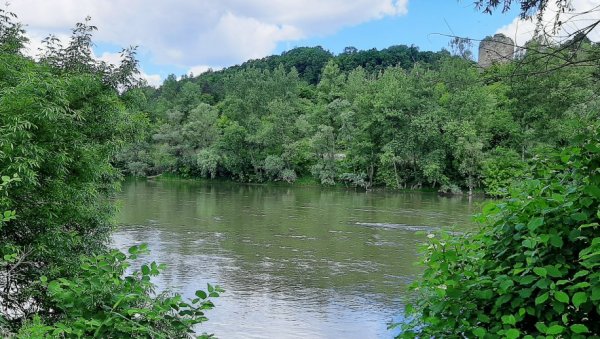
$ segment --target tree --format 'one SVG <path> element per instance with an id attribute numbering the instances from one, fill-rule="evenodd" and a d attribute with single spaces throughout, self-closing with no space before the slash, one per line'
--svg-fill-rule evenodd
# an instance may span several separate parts
<path id="1" fill-rule="evenodd" d="M 184 337 L 189 335 L 193 325 L 205 321 L 204 310 L 212 308 L 212 303 L 206 298 L 218 296 L 220 289 L 209 286 L 209 293 L 198 291 L 196 299 L 186 302 L 178 295 L 155 295 L 149 276 L 158 275 L 160 268 L 155 262 L 128 276 L 124 276 L 128 260 L 143 252 L 139 247 L 131 247 L 129 256 L 107 248 L 114 208 L 112 200 L 121 176 L 111 161 L 123 143 L 130 141 L 144 115 L 124 109 L 136 107 L 135 93 L 122 97 L 119 90 L 130 91 L 136 84 L 137 64 L 130 49 L 119 67 L 109 67 L 91 57 L 91 33 L 95 28 L 85 23 L 76 25 L 68 45 L 64 48 L 47 39 L 50 49 L 37 62 L 22 55 L 20 50 L 25 39 L 20 25 L 10 21 L 13 16 L 0 12 L 0 142 L 0 208 L 3 212 L 0 217 L 0 335 L 11 337 L 81 336 L 134 337 L 154 336 L 163 337 Z"/>

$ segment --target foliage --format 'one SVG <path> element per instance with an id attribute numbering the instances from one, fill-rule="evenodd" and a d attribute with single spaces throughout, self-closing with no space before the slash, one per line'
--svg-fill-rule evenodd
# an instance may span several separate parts
<path id="1" fill-rule="evenodd" d="M 12 267 L 11 272 L 2 283 L 0 298 L 3 308 L 10 308 L 19 316 L 26 316 L 40 308 L 44 308 L 45 300 L 40 299 L 34 281 L 41 275 L 52 277 L 64 274 L 74 267 L 78 254 L 88 254 L 103 249 L 111 227 L 109 220 L 113 209 L 112 203 L 106 199 L 115 190 L 119 172 L 109 162 L 121 143 L 128 138 L 132 120 L 124 110 L 115 88 L 103 82 L 103 74 L 89 73 L 94 66 L 94 61 L 79 59 L 83 64 L 77 67 L 57 68 L 44 62 L 37 63 L 18 54 L 1 53 L 0 61 L 0 174 L 7 177 L 17 173 L 21 181 L 13 183 L 6 204 L 19 213 L 19 218 L 4 226 L 0 231 L 4 247 L 19 253 L 18 265 Z M 85 41 L 80 45 L 70 44 L 68 56 L 77 54 L 77 48 L 86 50 L 89 46 Z M 72 41 L 78 41 L 77 32 Z"/>
<path id="2" fill-rule="evenodd" d="M 156 295 L 150 277 L 158 274 L 160 267 L 154 263 L 124 277 L 129 264 L 126 260 L 135 258 L 141 249 L 133 247 L 129 257 L 107 248 L 114 209 L 113 197 L 121 175 L 111 162 L 123 144 L 132 142 L 136 131 L 151 128 L 144 112 L 145 93 L 136 87 L 139 83 L 135 48 L 124 49 L 122 63 L 116 67 L 95 60 L 91 52 L 93 27 L 86 22 L 77 24 L 67 45 L 63 47 L 57 39 L 51 37 L 45 40 L 45 48 L 37 62 L 20 53 L 26 38 L 20 24 L 13 22 L 16 16 L 0 11 L 0 210 L 0 335 L 26 337 L 188 337 L 196 324 L 205 320 L 204 311 L 213 307 L 207 297 L 217 297 L 221 289 L 209 287 L 209 294 L 198 290 L 196 299 L 186 302 L 178 295 L 163 293 Z M 140 172 L 145 171 L 146 164 L 142 149 L 138 149 L 139 161 L 128 168 Z"/>
<path id="3" fill-rule="evenodd" d="M 482 171 L 483 181 L 485 185 L 487 194 L 496 197 L 502 197 L 508 195 L 508 188 L 525 175 L 526 163 L 520 158 L 518 153 L 513 150 L 499 147 L 488 153 L 486 158 L 482 164 Z"/>
<path id="4" fill-rule="evenodd" d="M 600 218 L 600 130 L 590 131 L 587 140 L 579 145 L 536 159 L 529 170 L 529 178 L 510 191 L 510 196 L 500 202 L 490 204 L 484 207 L 481 220 L 486 223 L 478 234 L 461 236 L 447 234 L 431 235 L 425 249 L 425 269 L 422 280 L 413 285 L 420 295 L 416 307 L 408 307 L 408 311 L 416 318 L 404 326 L 402 337 L 426 337 L 533 338 L 546 335 L 568 338 L 583 338 L 600 332 L 600 240 L 598 233 Z"/>
<path id="5" fill-rule="evenodd" d="M 542 67 L 558 67 L 566 57 L 584 58 L 598 50 L 598 46 L 587 44 L 573 57 L 562 52 L 550 58 L 544 58 L 549 53 L 532 51 L 522 57 L 528 62 L 493 66 L 481 73 L 468 57 L 469 44 L 457 40 L 454 56 L 447 52 L 419 52 L 416 47 L 394 46 L 387 49 L 362 51 L 350 47 L 335 57 L 318 48 L 302 48 L 242 65 L 179 80 L 171 75 L 159 89 L 145 89 L 146 100 L 140 109 L 151 118 L 148 127 L 142 129 L 148 137 L 129 146 L 118 157 L 118 166 L 133 175 L 154 175 L 165 172 L 190 177 L 217 177 L 254 182 L 285 180 L 310 176 L 326 185 L 344 183 L 365 188 L 382 186 L 399 189 L 429 187 L 445 192 L 473 191 L 478 188 L 496 197 L 505 193 L 511 175 L 517 175 L 539 147 L 562 147 L 568 144 L 581 129 L 599 118 L 598 82 L 594 81 L 595 67 L 562 67 L 552 75 L 531 76 Z"/>
<path id="6" fill-rule="evenodd" d="M 221 289 L 208 284 L 208 293 L 201 290 L 195 291 L 196 298 L 186 302 L 179 294 L 162 293 L 155 296 L 155 287 L 150 278 L 157 276 L 163 267 L 153 262 L 148 265 L 142 265 L 140 270 L 126 275 L 130 261 L 147 252 L 145 245 L 130 247 L 128 255 L 115 250 L 91 257 L 84 257 L 75 276 L 70 278 L 61 278 L 50 281 L 43 275 L 38 283 L 44 287 L 52 303 L 52 308 L 60 311 L 51 324 L 44 323 L 41 317 L 36 317 L 22 327 L 16 337 L 22 338 L 59 337 L 148 338 L 187 338 L 193 334 L 193 326 L 206 321 L 205 312 L 215 307 L 209 298 L 218 297 Z"/>

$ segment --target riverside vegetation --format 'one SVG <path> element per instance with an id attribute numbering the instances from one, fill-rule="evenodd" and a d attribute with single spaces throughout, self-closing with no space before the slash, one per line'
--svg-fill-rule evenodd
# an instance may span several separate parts
<path id="1" fill-rule="evenodd" d="M 132 49 L 124 51 L 124 60 L 119 67 L 112 67 L 94 60 L 91 55 L 91 33 L 95 28 L 85 23 L 77 25 L 68 44 L 64 47 L 52 38 L 46 40 L 46 48 L 38 63 L 21 54 L 26 40 L 22 26 L 14 21 L 14 15 L 0 10 L 0 172 L 2 176 L 0 203 L 0 237 L 0 336 L 26 338 L 55 337 L 91 337 L 114 338 L 137 337 L 185 337 L 191 335 L 193 326 L 206 320 L 204 312 L 214 306 L 209 298 L 218 296 L 219 288 L 208 286 L 208 292 L 197 290 L 195 299 L 186 302 L 179 294 L 166 293 L 156 294 L 150 278 L 159 274 L 162 267 L 153 262 L 129 273 L 129 262 L 147 250 L 144 246 L 130 248 L 128 254 L 108 249 L 107 242 L 112 226 L 110 221 L 114 207 L 111 198 L 120 177 L 119 172 L 109 161 L 121 144 L 128 141 L 139 118 L 137 112 L 128 110 L 127 94 L 119 95 L 118 89 L 126 92 L 134 83 L 137 66 Z"/>
<path id="2" fill-rule="evenodd" d="M 477 234 L 462 236 L 441 234 L 426 242 L 423 279 L 413 285 L 420 296 L 416 305 L 406 308 L 416 318 L 404 325 L 403 338 L 426 337 L 530 338 L 597 338 L 600 332 L 600 239 L 598 232 L 600 225 L 600 132 L 589 130 L 589 136 L 576 147 L 567 148 L 560 152 L 539 156 L 527 173 L 527 179 L 510 190 L 509 198 L 485 207 L 480 217 L 485 226 Z"/>
<path id="3" fill-rule="evenodd" d="M 170 173 L 185 177 L 226 178 L 244 182 L 293 181 L 308 177 L 323 185 L 343 184 L 365 188 L 382 187 L 397 189 L 433 188 L 445 192 L 480 189 L 493 196 L 504 196 L 508 181 L 523 174 L 531 158 L 541 149 L 567 146 L 574 136 L 598 119 L 596 69 L 589 67 L 565 67 L 544 76 L 528 75 L 550 65 L 560 65 L 572 50 L 564 49 L 549 57 L 547 51 L 531 52 L 521 56 L 519 62 L 495 66 L 481 72 L 472 61 L 446 52 L 419 52 L 416 47 L 397 46 L 382 50 L 359 51 L 350 48 L 336 57 L 320 48 L 297 48 L 279 55 L 196 76 L 184 76 L 179 80 L 172 74 L 159 89 L 147 87 L 136 90 L 136 109 L 147 114 L 147 124 L 139 127 L 146 137 L 128 146 L 117 158 L 117 164 L 130 175 L 143 176 Z M 578 52 L 577 58 L 584 60 L 599 49 L 588 42 Z"/>
<path id="4" fill-rule="evenodd" d="M 37 62 L 23 55 L 24 31 L 12 14 L 2 11 L 0 15 L 0 170 L 2 181 L 0 236 L 0 332 L 5 337 L 186 337 L 199 324 L 222 289 L 210 286 L 188 302 L 176 293 L 156 293 L 150 278 L 160 273 L 161 265 L 151 263 L 131 272 L 128 263 L 147 250 L 144 246 L 132 247 L 127 254 L 107 248 L 114 206 L 111 199 L 121 177 L 120 170 L 133 175 L 175 174 L 192 177 L 229 178 L 247 182 L 289 181 L 308 176 L 325 185 L 344 183 L 357 187 L 434 188 L 448 193 L 481 188 L 488 194 L 507 198 L 484 209 L 482 232 L 472 236 L 436 235 L 427 243 L 424 278 L 416 285 L 423 298 L 409 310 L 416 318 L 403 326 L 406 337 L 597 337 L 600 311 L 598 212 L 600 198 L 598 66 L 564 66 L 563 60 L 587 60 L 598 55 L 598 46 L 580 38 L 577 50 L 564 45 L 528 51 L 515 62 L 479 71 L 465 53 L 421 52 L 415 47 L 397 46 L 385 50 L 358 51 L 351 47 L 336 57 L 320 48 L 301 48 L 238 66 L 197 76 L 169 77 L 159 89 L 138 85 L 135 49 L 124 49 L 122 64 L 116 67 L 94 60 L 91 51 L 93 26 L 78 23 L 67 46 L 49 37 Z M 549 65 L 555 70 L 535 77 L 534 73 Z"/>

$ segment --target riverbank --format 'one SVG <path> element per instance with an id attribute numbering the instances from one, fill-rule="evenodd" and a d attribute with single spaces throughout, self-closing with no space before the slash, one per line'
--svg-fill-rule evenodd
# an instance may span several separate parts
<path id="1" fill-rule="evenodd" d="M 319 181 L 312 177 L 299 177 L 295 182 L 276 181 L 254 182 L 245 182 L 239 181 L 229 178 L 214 178 L 214 179 L 198 177 L 186 177 L 170 173 L 162 173 L 164 174 L 146 177 L 127 176 L 126 180 L 132 179 L 139 180 L 174 181 L 205 183 L 219 183 L 232 184 L 255 185 L 278 187 L 317 187 L 325 189 L 337 189 L 352 190 L 360 192 L 383 192 L 406 193 L 416 192 L 431 193 L 436 193 L 441 196 L 447 197 L 468 196 L 468 192 L 454 193 L 443 193 L 434 188 L 427 187 L 411 189 L 410 188 L 402 189 L 378 186 L 368 189 L 352 186 L 342 183 L 337 183 L 333 185 L 322 185 Z M 489 198 L 482 189 L 475 189 L 472 195 L 473 197 L 484 198 Z"/>

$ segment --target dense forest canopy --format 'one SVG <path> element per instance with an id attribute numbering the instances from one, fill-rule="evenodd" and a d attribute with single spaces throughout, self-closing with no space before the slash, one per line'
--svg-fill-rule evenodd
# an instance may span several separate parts
<path id="1" fill-rule="evenodd" d="M 429 188 L 455 192 L 480 188 L 493 195 L 502 195 L 501 188 L 509 178 L 519 174 L 526 163 L 539 148 L 565 146 L 579 132 L 598 118 L 598 75 L 595 67 L 562 67 L 565 54 L 572 58 L 573 50 L 559 45 L 526 53 L 513 62 L 482 69 L 474 62 L 462 57 L 470 53 L 420 52 L 417 47 L 400 45 L 381 50 L 359 51 L 351 47 L 335 56 L 319 47 L 294 49 L 280 55 L 246 62 L 242 65 L 178 79 L 172 74 L 158 90 L 148 87 L 129 94 L 136 97 L 137 109 L 147 113 L 149 120 L 143 131 L 147 137 L 119 155 L 117 164 L 129 174 L 142 176 L 169 173 L 191 177 L 230 178 L 241 181 L 261 182 L 282 180 L 289 182 L 309 177 L 323 184 L 343 184 L 368 188 L 375 186 L 394 188 Z M 588 42 L 577 50 L 575 58 L 585 59 L 599 48 Z M 562 66 L 551 74 L 536 76 L 538 70 L 553 64 Z"/>

